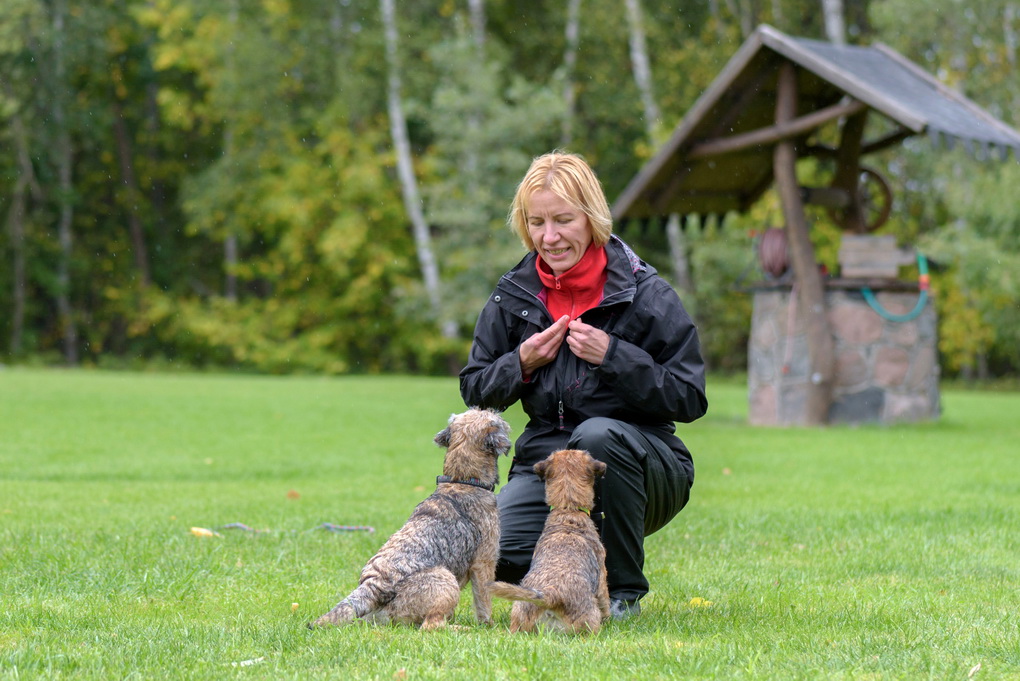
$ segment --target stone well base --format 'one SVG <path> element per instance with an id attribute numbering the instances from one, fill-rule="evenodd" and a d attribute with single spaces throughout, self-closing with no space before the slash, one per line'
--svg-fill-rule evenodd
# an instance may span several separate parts
<path id="1" fill-rule="evenodd" d="M 829 413 L 829 423 L 883 423 L 912 422 L 937 419 L 940 413 L 939 376 L 937 353 L 936 315 L 930 299 L 916 319 L 904 323 L 886 320 L 870 307 L 859 291 L 829 289 L 827 293 L 828 316 L 835 340 L 836 371 L 833 401 Z M 748 361 L 749 421 L 756 425 L 799 425 L 803 423 L 804 407 L 808 392 L 809 367 L 806 337 L 802 320 L 790 317 L 790 289 L 770 289 L 755 291 Z M 914 308 L 918 300 L 917 292 L 877 291 L 879 304 L 891 314 L 905 314 Z"/>

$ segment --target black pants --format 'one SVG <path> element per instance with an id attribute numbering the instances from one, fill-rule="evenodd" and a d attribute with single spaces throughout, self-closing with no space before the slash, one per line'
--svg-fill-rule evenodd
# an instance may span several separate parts
<path id="1" fill-rule="evenodd" d="M 596 502 L 592 512 L 606 548 L 606 563 L 609 591 L 612 598 L 628 600 L 638 599 L 648 592 L 649 584 L 643 573 L 644 559 L 643 539 L 666 525 L 688 502 L 691 484 L 685 469 L 673 451 L 657 438 L 648 436 L 629 424 L 608 418 L 592 418 L 574 429 L 567 448 L 583 449 L 607 464 L 606 474 L 596 485 Z M 528 570 L 533 552 L 549 510 L 545 497 L 544 483 L 532 471 L 530 466 L 515 465 L 497 497 L 501 522 L 501 556 L 497 568 L 497 579 L 519 583 Z"/>

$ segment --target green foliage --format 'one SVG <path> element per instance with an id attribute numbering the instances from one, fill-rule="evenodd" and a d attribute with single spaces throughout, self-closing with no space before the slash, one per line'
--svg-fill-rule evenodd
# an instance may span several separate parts
<path id="1" fill-rule="evenodd" d="M 397 12 L 401 74 L 414 164 L 441 271 L 444 311 L 460 327 L 461 339 L 444 340 L 430 320 L 407 221 L 399 197 L 387 110 L 387 70 L 378 0 L 180 0 L 65 2 L 64 80 L 58 79 L 53 21 L 57 3 L 8 0 L 0 4 L 0 216 L 7 218 L 22 175 L 17 145 L 26 144 L 36 185 L 28 193 L 22 238 L 6 219 L 0 237 L 0 359 L 48 362 L 62 353 L 62 328 L 57 313 L 60 208 L 69 198 L 74 211 L 70 294 L 83 363 L 107 365 L 171 361 L 194 366 L 225 365 L 266 372 L 451 371 L 463 359 L 477 310 L 498 276 L 522 254 L 504 219 L 517 181 L 532 157 L 562 144 L 566 3 L 486 0 L 485 45 L 476 47 L 465 3 L 446 0 L 402 3 Z M 626 10 L 618 0 L 583 0 L 578 59 L 572 76 L 577 98 L 570 147 L 592 161 L 612 202 L 734 54 L 751 28 L 764 20 L 793 35 L 824 37 L 818 0 L 642 2 L 655 95 L 662 112 L 650 144 L 631 68 Z M 923 243 L 950 269 L 937 273 L 941 331 L 947 369 L 987 365 L 992 374 L 1015 374 L 1020 366 L 1015 308 L 1016 218 L 1011 187 L 1017 183 L 1014 163 L 961 170 L 921 139 L 868 159 L 892 180 L 897 205 L 885 230 L 905 245 Z M 1016 7 L 1007 0 L 845 0 L 850 42 L 884 41 L 1015 126 L 1020 105 Z M 712 367 L 741 370 L 748 301 L 733 289 L 746 280 L 752 249 L 749 233 L 779 221 L 776 199 L 770 195 L 746 216 L 729 216 L 725 227 L 689 218 L 688 239 L 696 293 L 685 301 L 698 319 Z M 626 240 L 667 276 L 672 276 L 662 227 L 617 226 Z M 60 191 L 55 103 L 63 102 L 73 162 L 71 196 Z M 26 259 L 24 325 L 17 357 L 13 356 L 15 292 L 11 266 L 17 253 Z M 823 213 L 811 214 L 819 259 L 834 269 L 839 236 Z M 826 184 L 824 164 L 804 163 L 801 179 Z M 238 264 L 225 264 L 224 241 L 238 238 Z M 238 302 L 222 300 L 228 275 L 238 278 Z"/>
<path id="2" fill-rule="evenodd" d="M 198 348 L 199 355 L 178 356 L 185 361 L 221 362 L 268 372 L 315 371 L 330 373 L 436 369 L 426 340 L 435 330 L 406 312 L 421 305 L 413 284 L 413 254 L 405 232 L 400 201 L 374 151 L 377 140 L 370 136 L 355 137 L 326 112 L 319 121 L 314 148 L 289 139 L 287 153 L 265 158 L 257 183 L 249 185 L 248 209 L 260 218 L 244 241 L 247 255 L 236 274 L 249 294 L 236 304 L 217 297 L 187 299 L 175 304 L 157 293 L 150 323 L 157 324 L 163 347 Z"/>
<path id="3" fill-rule="evenodd" d="M 696 290 L 694 312 L 705 361 L 713 371 L 726 372 L 740 371 L 745 367 L 752 308 L 752 298 L 743 286 L 750 283 L 749 276 L 754 270 L 755 256 L 751 234 L 739 221 L 731 220 L 723 223 L 713 220 L 688 229 L 691 256 L 690 265 L 696 276 Z"/>
<path id="4" fill-rule="evenodd" d="M 953 183 L 947 188 L 946 195 L 950 213 L 959 216 L 955 222 L 943 226 L 926 236 L 921 245 L 922 250 L 949 269 L 940 279 L 944 289 L 939 291 L 941 324 L 940 348 L 953 369 L 973 368 L 985 357 L 1006 366 L 1016 366 L 1020 358 L 1020 311 L 1015 303 L 1020 297 L 1020 255 L 1015 248 L 1020 232 L 1020 211 L 1012 195 L 1020 179 L 1020 167 L 1006 165 L 993 168 L 982 168 L 980 173 L 965 172 L 974 162 L 962 161 Z"/>

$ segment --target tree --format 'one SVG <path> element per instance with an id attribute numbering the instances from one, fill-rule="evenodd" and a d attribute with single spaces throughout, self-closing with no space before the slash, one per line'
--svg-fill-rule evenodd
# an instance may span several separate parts
<path id="1" fill-rule="evenodd" d="M 844 14 L 843 0 L 821 0 L 823 12 L 825 30 L 826 36 L 831 43 L 838 45 L 846 45 L 846 34 Z"/>
<path id="2" fill-rule="evenodd" d="M 388 68 L 387 93 L 390 127 L 405 208 L 410 219 L 423 280 L 433 315 L 442 330 L 444 337 L 454 339 L 458 335 L 455 323 L 446 316 L 441 299 L 439 270 L 432 247 L 431 238 L 421 205 L 417 180 L 415 176 L 402 100 L 398 34 L 393 0 L 380 0 L 380 10 L 385 30 L 386 57 Z"/>
<path id="3" fill-rule="evenodd" d="M 473 42 L 463 25 L 455 25 L 455 32 L 428 51 L 427 59 L 438 68 L 435 89 L 421 116 L 428 121 L 432 141 L 420 164 L 429 169 L 422 187 L 429 222 L 436 236 L 434 243 L 443 256 L 441 267 L 447 311 L 462 328 L 471 329 L 484 300 L 500 274 L 521 255 L 519 241 L 506 224 L 507 210 L 517 184 L 533 158 L 554 146 L 561 130 L 564 103 L 552 86 L 529 81 L 508 69 L 506 52 L 495 39 L 488 42 L 485 60 L 478 60 Z M 475 174 L 466 172 L 465 159 L 473 150 L 482 149 Z M 477 128 L 463 125 L 472 116 L 477 116 Z"/>
<path id="4" fill-rule="evenodd" d="M 647 135 L 649 142 L 653 145 L 657 140 L 657 128 L 661 125 L 659 108 L 654 95 L 651 70 L 646 43 L 642 10 L 640 0 L 626 0 L 630 41 L 631 64 L 635 81 L 641 94 Z M 672 214 L 667 218 L 666 229 L 676 285 L 682 292 L 693 293 L 686 240 L 677 214 Z"/>
<path id="5" fill-rule="evenodd" d="M 73 236 L 72 223 L 74 215 L 73 158 L 74 153 L 68 116 L 68 95 L 70 88 L 67 77 L 66 64 L 67 55 L 65 23 L 67 14 L 64 0 L 53 0 L 50 8 L 52 24 L 51 107 L 54 130 L 53 142 L 50 151 L 57 169 L 59 216 L 57 231 L 60 248 L 56 282 L 56 300 L 63 341 L 64 363 L 74 366 L 78 363 L 78 339 L 77 324 L 71 300 L 71 262 L 73 254 Z"/>
<path id="6" fill-rule="evenodd" d="M 566 47 L 564 52 L 563 67 L 564 95 L 565 112 L 562 125 L 561 146 L 569 147 L 573 138 L 573 123 L 575 115 L 577 86 L 575 80 L 575 76 L 580 29 L 580 18 L 581 0 L 569 0 L 565 30 Z"/>
<path id="7" fill-rule="evenodd" d="M 0 13 L 0 57 L 6 78 L 0 91 L 0 111 L 7 112 L 7 133 L 12 149 L 12 165 L 9 170 L 13 177 L 6 222 L 11 262 L 9 352 L 12 357 L 19 357 L 23 350 L 28 289 L 28 246 L 27 231 L 32 207 L 41 205 L 45 199 L 32 162 L 32 142 L 26 119 L 31 119 L 31 100 L 27 91 L 31 66 L 34 62 L 26 38 L 36 33 L 33 27 L 43 19 L 38 6 L 27 2 L 9 3 Z"/>

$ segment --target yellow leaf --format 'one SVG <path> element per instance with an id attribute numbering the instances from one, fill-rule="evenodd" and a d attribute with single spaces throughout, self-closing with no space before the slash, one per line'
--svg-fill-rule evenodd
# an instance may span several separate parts
<path id="1" fill-rule="evenodd" d="M 198 527 L 192 527 L 190 530 L 193 535 L 200 537 L 220 537 L 220 534 L 212 530 L 206 528 Z"/>

